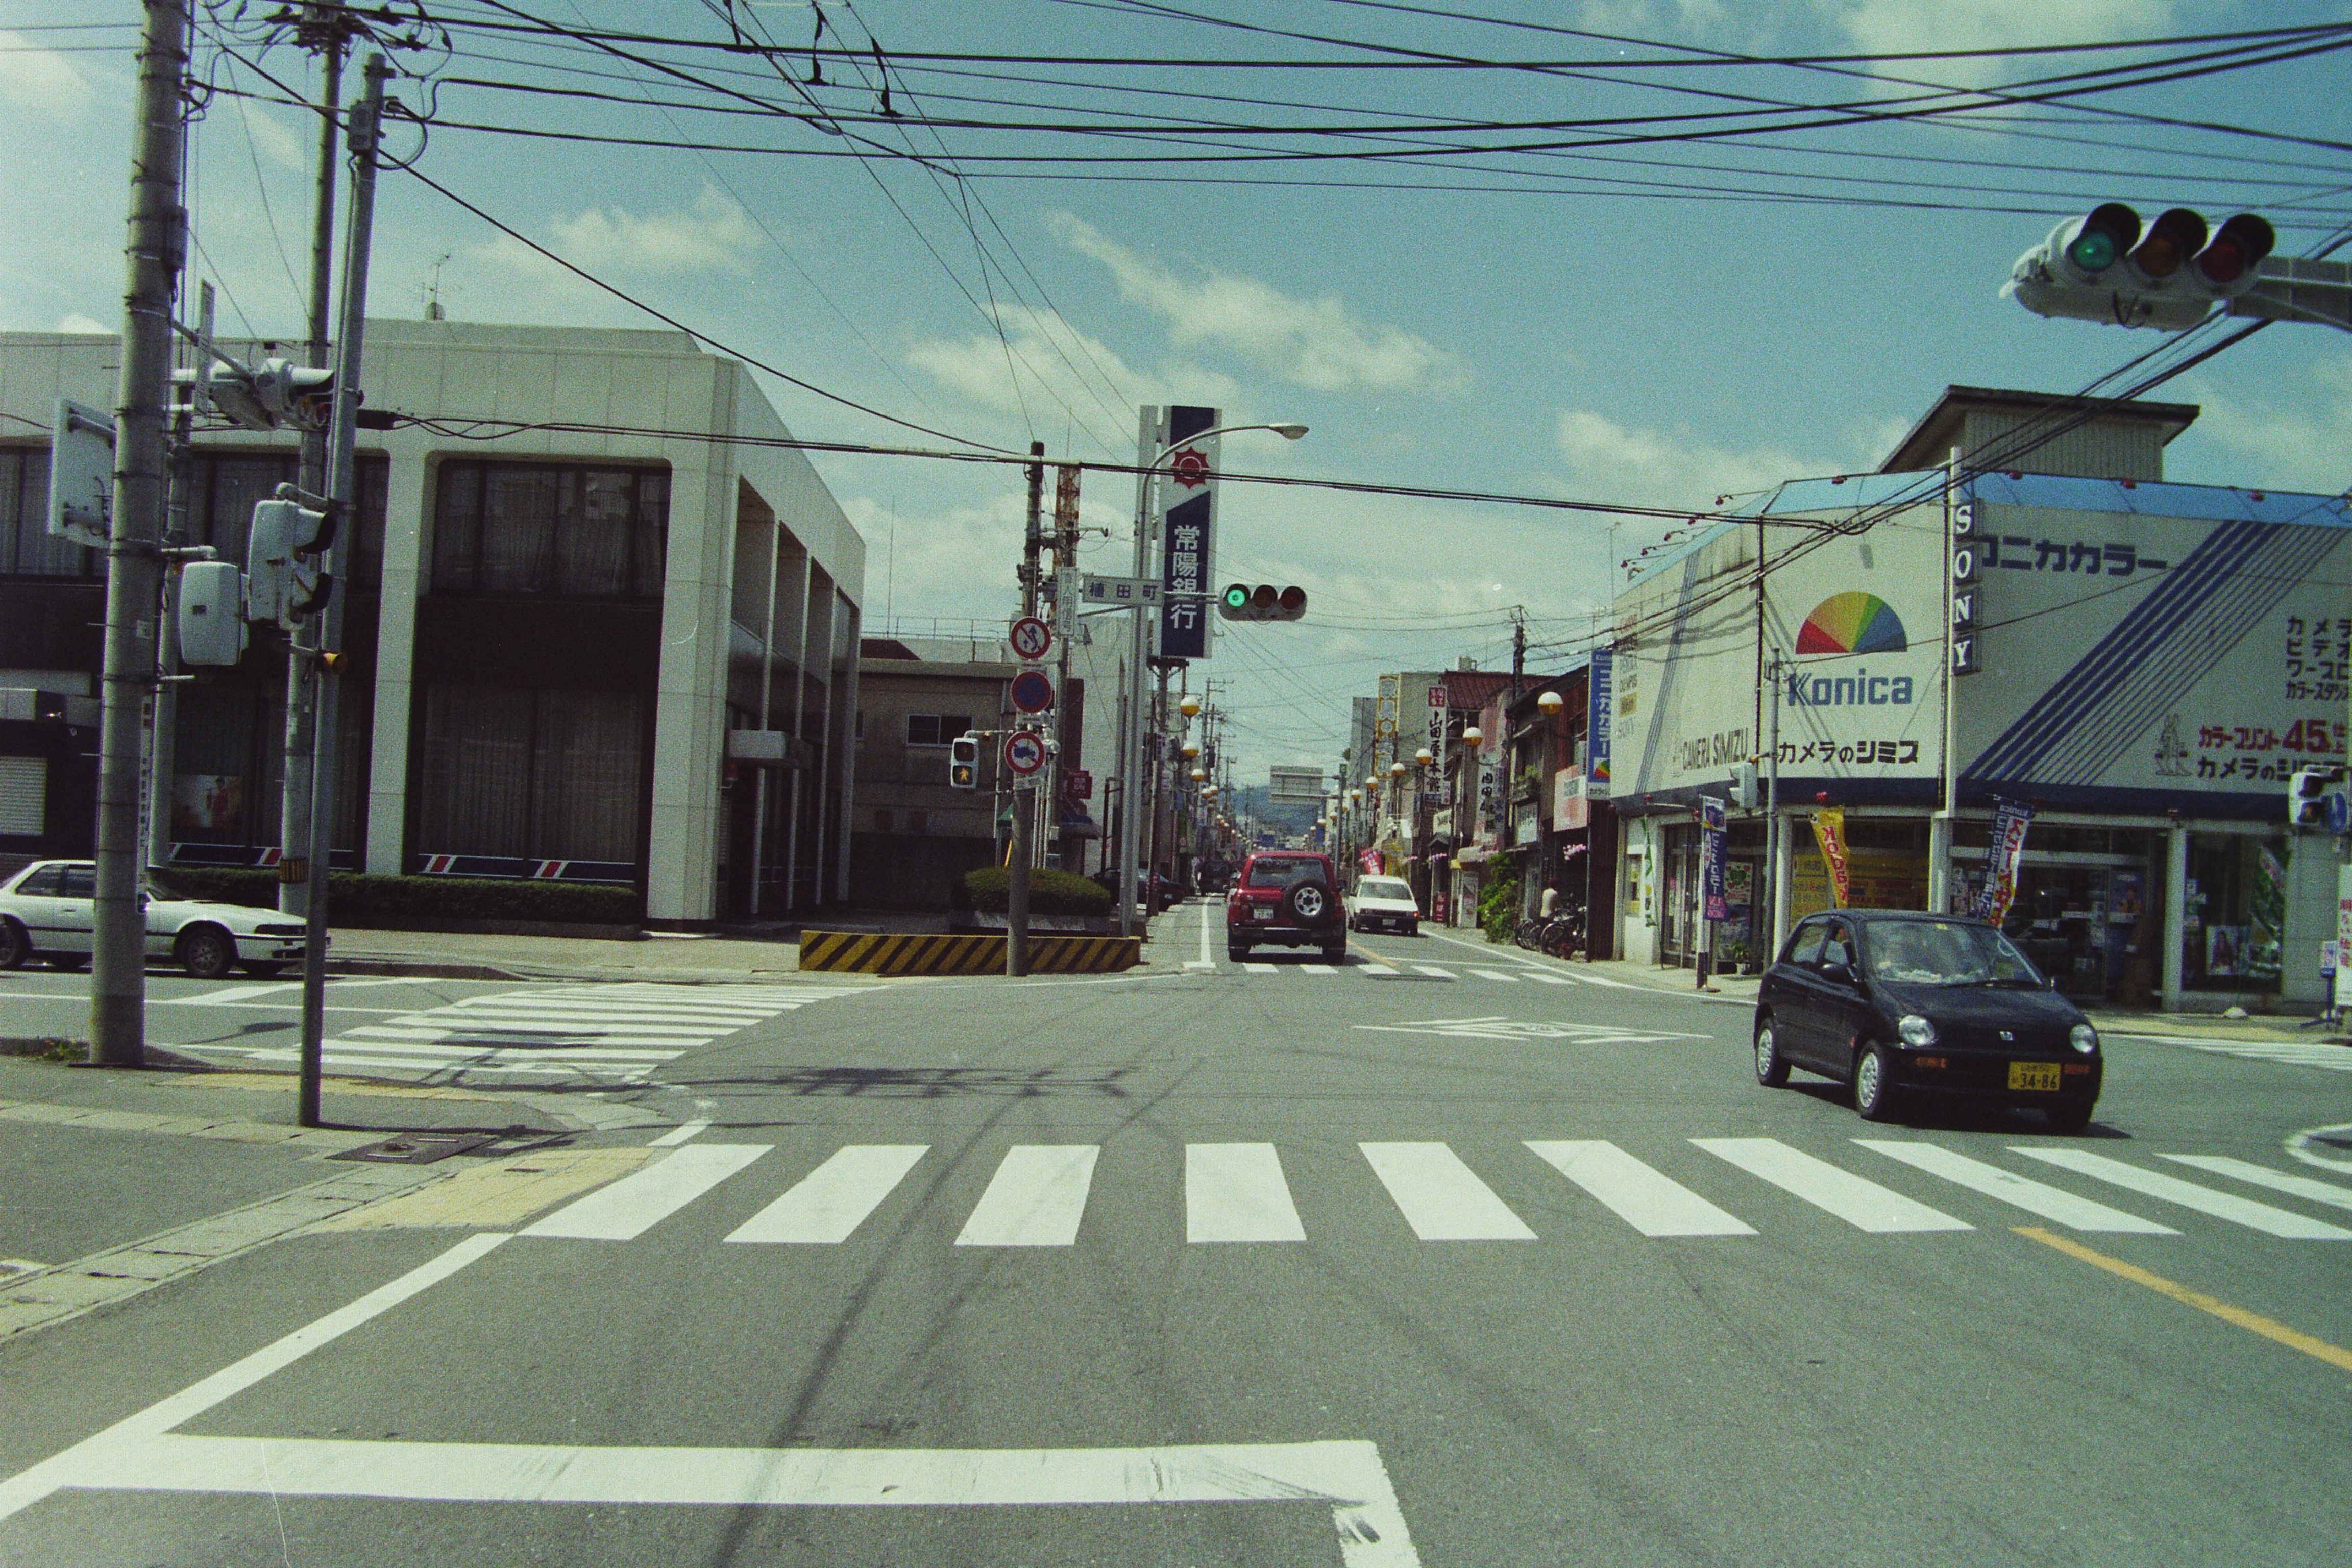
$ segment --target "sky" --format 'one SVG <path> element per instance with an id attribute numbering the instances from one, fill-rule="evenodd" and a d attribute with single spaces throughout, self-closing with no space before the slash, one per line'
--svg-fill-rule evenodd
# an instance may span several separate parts
<path id="1" fill-rule="evenodd" d="M 1304 421 L 1307 437 L 1229 437 L 1228 468 L 1491 494 L 1696 510 L 1784 479 L 1874 468 L 1948 383 L 2073 393 L 2157 344 L 2157 333 L 2036 318 L 1996 294 L 2018 254 L 2098 200 L 2268 214 L 2285 254 L 2310 252 L 2352 218 L 2352 115 L 2342 51 L 2242 65 L 2247 43 L 2150 41 L 2352 21 L 2347 5 L 2016 0 L 1481 0 L 1454 7 L 1313 0 L 1179 7 L 1139 0 L 428 0 L 394 94 L 433 125 L 398 127 L 394 155 L 618 290 L 837 397 L 957 438 L 944 442 L 770 377 L 762 384 L 797 436 L 935 447 L 1045 442 L 1051 458 L 1132 462 L 1138 404 L 1207 403 L 1228 423 Z M 1545 672 L 1581 648 L 1632 558 L 1676 521 L 1464 500 L 1227 484 L 1215 577 L 1307 587 L 1307 622 L 1223 629 L 1195 680 L 1216 681 L 1236 778 L 1262 781 L 1268 763 L 1337 764 L 1351 697 L 1388 669 L 1507 666 L 1515 607 Z M 118 0 L 0 0 L 0 330 L 116 329 L 137 7 Z M 205 100 L 192 154 L 195 270 L 221 287 L 224 331 L 299 336 L 313 131 L 279 96 L 311 85 L 309 58 L 252 20 L 274 6 L 199 5 Z M 815 465 L 868 543 L 867 631 L 1000 623 L 1015 606 L 1024 485 L 1016 468 L 821 453 Z M 2170 479 L 2336 493 L 2352 481 L 2352 359 L 2342 333 L 2297 324 L 2267 331 L 2150 394 L 2204 408 L 2167 455 Z M 429 291 L 460 321 L 658 326 L 401 174 L 382 183 L 371 314 L 421 315 Z M 1087 475 L 1088 565 L 1125 571 L 1133 481 Z M 780 58 L 559 36 L 553 29 L 807 47 L 822 16 L 832 56 Z M 2207 73 L 2084 95 L 2045 79 L 2159 62 Z M 1824 58 L 2122 42 L 2138 49 L 1825 64 Z M 513 134 L 529 130 L 748 149 L 597 144 Z"/>

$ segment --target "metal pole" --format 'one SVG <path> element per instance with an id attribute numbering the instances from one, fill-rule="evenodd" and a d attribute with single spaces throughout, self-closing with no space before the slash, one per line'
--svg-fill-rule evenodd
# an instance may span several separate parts
<path id="1" fill-rule="evenodd" d="M 1955 528 L 1961 452 L 1958 446 L 1949 449 L 1943 497 L 1944 580 L 1946 584 L 1941 683 L 1941 808 L 1930 821 L 1928 908 L 1937 912 L 1948 912 L 1952 905 L 1953 846 L 1957 826 L 1957 781 L 1953 597 L 1949 574 L 1957 541 Z"/>
<path id="2" fill-rule="evenodd" d="M 310 626 L 293 632 L 289 642 L 282 772 L 278 909 L 298 916 L 307 912 L 310 885 L 305 859 L 311 838 L 316 716 L 320 681 L 315 658 L 318 632 Z M 336 175 L 340 167 L 341 89 L 346 35 L 341 17 L 325 18 L 314 9 L 304 23 L 305 37 L 317 39 L 321 58 L 320 121 L 306 364 L 320 367 L 327 363 L 333 298 L 332 258 Z M 328 432 L 306 430 L 301 437 L 297 484 L 312 494 L 331 494 Z"/>
<path id="3" fill-rule="evenodd" d="M 759 729 L 765 734 L 772 730 L 772 679 L 782 530 L 781 521 L 771 518 L 766 602 L 762 636 Z M 754 810 L 747 912 L 755 918 L 762 912 L 767 818 L 769 812 L 771 770 L 763 765 L 756 770 Z M 804 593 L 799 611 L 804 626 L 808 608 Z M 805 672 L 795 668 L 796 679 L 802 679 Z"/>
<path id="4" fill-rule="evenodd" d="M 97 1066 L 144 1067 L 144 912 L 141 903 L 140 820 L 144 706 L 155 672 L 156 544 L 165 498 L 165 429 L 173 357 L 172 315 L 174 283 L 184 261 L 184 213 L 180 204 L 184 151 L 181 112 L 187 50 L 183 0 L 147 0 L 125 245 L 127 281 L 116 426 L 113 522 L 108 550 L 100 770 L 98 786 L 90 1060 Z"/>
<path id="5" fill-rule="evenodd" d="M 1151 759 L 1150 779 L 1150 855 L 1144 888 L 1145 908 L 1148 913 L 1157 910 L 1159 869 L 1161 851 L 1161 818 L 1164 808 L 1163 784 L 1168 772 L 1165 739 L 1169 671 L 1164 666 L 1159 669 L 1150 716 Z"/>
<path id="6" fill-rule="evenodd" d="M 313 788 L 307 849 L 308 877 L 298 1121 L 303 1126 L 319 1126 L 323 1041 L 323 993 L 330 894 L 329 874 L 337 811 L 339 774 L 339 681 L 328 666 L 340 654 L 352 537 L 358 525 L 355 447 L 375 182 L 375 155 L 388 63 L 381 53 L 368 55 L 363 99 L 352 114 L 348 139 L 352 159 L 352 190 L 345 247 L 337 347 L 334 412 L 329 439 L 329 494 L 336 521 L 327 565 L 330 575 L 328 605 L 319 619 L 320 666 L 311 773 Z"/>
<path id="7" fill-rule="evenodd" d="M 1034 786 L 1015 781 L 1011 796 L 1011 840 L 1007 861 L 1008 879 L 1006 974 L 1014 978 L 1027 973 L 1029 905 L 1034 837 L 1032 818 L 1038 796 Z M 1044 443 L 1033 440 L 1026 475 L 1026 503 L 1024 553 L 1021 574 L 1023 616 L 1034 616 L 1039 600 Z"/>
<path id="8" fill-rule="evenodd" d="M 1130 647 L 1126 682 L 1127 722 L 1123 737 L 1121 829 L 1118 859 L 1118 903 L 1121 935 L 1137 934 L 1136 887 L 1141 833 L 1138 815 L 1146 795 L 1141 786 L 1147 660 L 1150 656 L 1151 626 L 1144 606 L 1130 612 Z M 1138 464 L 1133 545 L 1133 575 L 1141 579 L 1149 574 L 1150 476 L 1160 409 L 1147 405 L 1139 411 Z"/>

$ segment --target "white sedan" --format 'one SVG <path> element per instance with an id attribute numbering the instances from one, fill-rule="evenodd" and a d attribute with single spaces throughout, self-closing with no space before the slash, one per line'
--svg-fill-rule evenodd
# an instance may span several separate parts
<path id="1" fill-rule="evenodd" d="M 1367 876 L 1359 879 L 1355 890 L 1346 900 L 1348 924 L 1352 931 L 1392 930 L 1406 935 L 1417 934 L 1420 912 L 1408 882 L 1398 878 Z"/>
<path id="2" fill-rule="evenodd" d="M 218 978 L 239 965 L 259 978 L 275 974 L 303 956 L 304 923 L 278 910 L 214 902 L 186 896 L 164 877 L 150 873 L 152 892 L 141 895 L 146 917 L 146 955 L 173 961 L 199 978 Z M 87 860 L 36 862 L 0 886 L 0 970 L 16 968 L 35 955 L 58 970 L 78 970 L 90 963 L 94 942 L 94 865 Z"/>

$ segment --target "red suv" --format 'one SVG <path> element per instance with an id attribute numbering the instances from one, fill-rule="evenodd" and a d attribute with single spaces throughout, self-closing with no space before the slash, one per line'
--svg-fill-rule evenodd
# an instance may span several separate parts
<path id="1" fill-rule="evenodd" d="M 1226 930 L 1229 958 L 1244 959 L 1254 945 L 1320 946 L 1327 961 L 1337 963 L 1345 957 L 1347 939 L 1346 919 L 1333 864 L 1327 855 L 1309 852 L 1261 851 L 1249 855 L 1226 900 Z"/>

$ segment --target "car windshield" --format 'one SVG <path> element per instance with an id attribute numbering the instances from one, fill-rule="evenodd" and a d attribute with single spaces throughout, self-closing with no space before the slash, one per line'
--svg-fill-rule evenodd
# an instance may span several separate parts
<path id="1" fill-rule="evenodd" d="M 1296 859 L 1267 859 L 1255 862 L 1249 871 L 1247 885 L 1254 888 L 1286 889 L 1300 881 L 1321 879 L 1319 861 L 1299 858 Z"/>
<path id="2" fill-rule="evenodd" d="M 1366 879 L 1359 883 L 1359 895 L 1363 898 L 1408 900 L 1412 897 L 1409 887 L 1402 879 Z"/>
<path id="3" fill-rule="evenodd" d="M 2042 978 L 2022 953 L 2003 935 L 1987 926 L 1959 921 L 1897 921 L 1870 925 L 1866 938 L 1866 963 L 1872 978 L 1898 984 L 1944 985 L 1992 984 L 2042 985 Z"/>
<path id="4" fill-rule="evenodd" d="M 148 889 L 152 898 L 161 900 L 191 900 L 199 899 L 201 895 L 170 875 L 151 869 L 147 877 Z"/>

